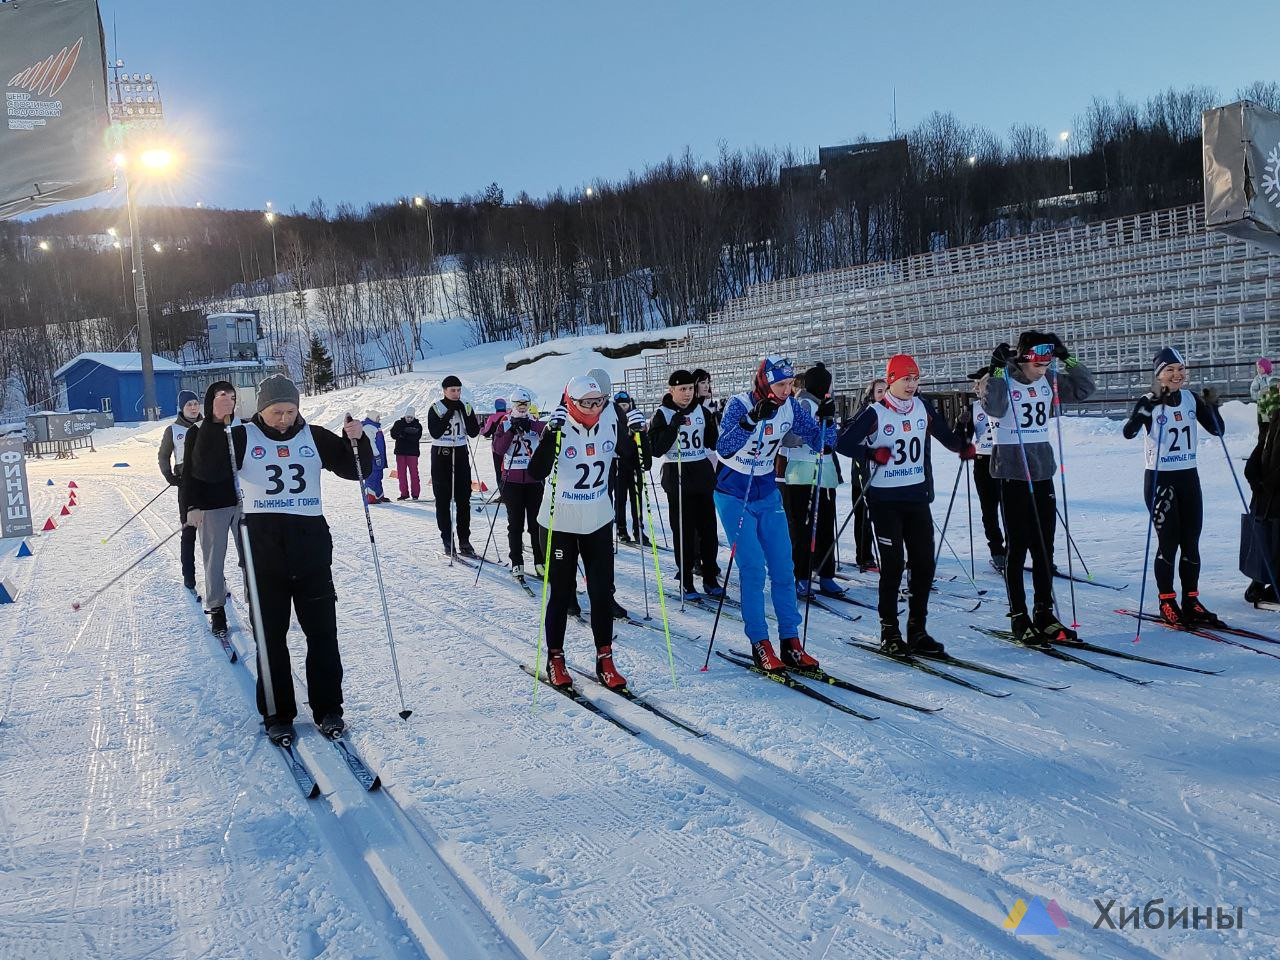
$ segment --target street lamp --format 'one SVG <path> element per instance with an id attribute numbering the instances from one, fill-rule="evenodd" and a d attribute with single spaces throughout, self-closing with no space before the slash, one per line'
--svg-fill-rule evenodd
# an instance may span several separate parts
<path id="1" fill-rule="evenodd" d="M 149 310 L 137 199 L 139 180 L 163 178 L 171 173 L 177 162 L 177 158 L 173 150 L 166 146 L 151 146 L 138 148 L 132 155 L 122 152 L 115 154 L 115 163 L 125 180 L 127 209 L 130 229 L 135 301 L 137 316 L 138 340 L 143 379 L 143 415 L 146 420 L 155 422 L 158 418 Z M 163 250 L 158 242 L 154 247 L 157 254 Z"/>
<path id="2" fill-rule="evenodd" d="M 1069 131 L 1062 131 L 1059 136 L 1062 143 L 1063 143 L 1066 154 L 1068 169 L 1068 186 L 1069 192 L 1074 192 L 1073 180 L 1071 162 L 1070 139 L 1070 135 Z"/>
<path id="3" fill-rule="evenodd" d="M 974 167 L 976 164 L 978 159 L 976 155 L 971 155 L 966 159 L 970 167 Z"/>
<path id="4" fill-rule="evenodd" d="M 273 210 L 269 209 L 265 212 L 264 217 L 271 229 L 273 252 L 273 265 L 272 290 L 274 291 L 279 272 L 278 262 L 275 223 L 278 215 Z M 271 204 L 268 200 L 267 207 L 271 208 Z"/>
<path id="5" fill-rule="evenodd" d="M 47 252 L 51 249 L 51 245 L 47 240 L 43 240 L 39 242 L 38 246 L 41 251 Z"/>
<path id="6" fill-rule="evenodd" d="M 426 201 L 424 197 L 420 196 L 413 196 L 413 206 L 419 208 L 425 207 Z"/>

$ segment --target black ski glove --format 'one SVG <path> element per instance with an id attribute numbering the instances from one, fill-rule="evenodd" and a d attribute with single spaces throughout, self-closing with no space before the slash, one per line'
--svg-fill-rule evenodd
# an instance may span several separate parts
<path id="1" fill-rule="evenodd" d="M 1133 418 L 1149 419 L 1158 403 L 1157 399 L 1152 394 L 1144 394 L 1136 401 Z"/>
<path id="2" fill-rule="evenodd" d="M 1070 353 L 1057 334 L 1049 334 L 1049 341 L 1053 346 L 1053 356 L 1064 362 L 1070 359 Z"/>
<path id="3" fill-rule="evenodd" d="M 670 420 L 670 426 L 673 428 L 678 428 L 689 421 L 684 413 L 678 411 L 673 414 Z"/>
<path id="4" fill-rule="evenodd" d="M 465 412 L 465 403 L 460 399 L 455 400 L 444 397 L 443 402 L 448 409 L 458 412 Z"/>
<path id="5" fill-rule="evenodd" d="M 749 417 L 754 425 L 766 420 L 771 419 L 776 411 L 778 406 L 771 398 L 766 398 L 757 402 L 750 412 Z"/>
<path id="6" fill-rule="evenodd" d="M 1212 387 L 1205 387 L 1201 394 L 1201 398 L 1205 404 L 1215 409 L 1221 406 L 1223 399 L 1217 390 Z"/>
<path id="7" fill-rule="evenodd" d="M 834 417 L 836 410 L 835 400 L 829 397 L 819 403 L 817 408 L 816 415 L 819 420 L 823 420 Z"/>
<path id="8" fill-rule="evenodd" d="M 1005 367 L 1017 357 L 1016 351 L 1007 343 L 1001 343 L 992 351 L 991 360 L 993 369 L 1001 369 Z"/>

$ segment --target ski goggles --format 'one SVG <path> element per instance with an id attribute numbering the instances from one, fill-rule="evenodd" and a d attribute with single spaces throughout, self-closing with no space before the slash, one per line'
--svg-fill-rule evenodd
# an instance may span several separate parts
<path id="1" fill-rule="evenodd" d="M 577 406 L 584 410 L 593 410 L 602 409 L 607 402 L 605 398 L 601 397 L 586 397 L 573 400 Z"/>
<path id="2" fill-rule="evenodd" d="M 1048 363 L 1053 359 L 1054 346 L 1051 342 L 1032 346 L 1023 354 L 1023 360 L 1030 362 L 1039 362 Z"/>

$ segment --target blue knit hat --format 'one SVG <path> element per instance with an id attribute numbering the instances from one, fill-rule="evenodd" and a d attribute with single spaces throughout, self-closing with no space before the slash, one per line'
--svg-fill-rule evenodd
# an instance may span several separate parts
<path id="1" fill-rule="evenodd" d="M 195 392 L 188 390 L 183 390 L 178 393 L 177 400 L 179 411 L 189 402 L 198 402 L 200 399 Z"/>
<path id="2" fill-rule="evenodd" d="M 1171 364 L 1185 364 L 1185 361 L 1179 351 L 1171 347 L 1165 347 L 1158 352 L 1154 359 L 1154 372 L 1157 377 L 1164 368 Z"/>
<path id="3" fill-rule="evenodd" d="M 507 408 L 507 401 L 503 398 L 497 398 L 495 402 L 495 412 L 504 412 Z"/>

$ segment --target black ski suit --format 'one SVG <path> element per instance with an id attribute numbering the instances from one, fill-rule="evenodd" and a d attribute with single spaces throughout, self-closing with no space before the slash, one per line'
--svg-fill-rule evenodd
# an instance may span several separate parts
<path id="1" fill-rule="evenodd" d="M 678 458 L 675 449 L 684 419 L 702 405 L 695 400 L 686 408 L 678 408 L 668 392 L 652 417 L 648 432 L 651 454 L 656 457 L 666 457 L 661 474 L 661 483 L 667 496 L 674 551 L 684 592 L 695 592 L 694 567 L 699 567 L 705 590 L 719 586 L 718 542 L 718 525 L 714 499 L 716 471 L 709 457 L 687 460 Z M 680 448 L 679 452 L 683 457 L 694 449 L 714 452 L 719 438 L 716 416 L 702 408 L 705 424 L 700 436 L 690 436 L 691 451 Z M 687 566 L 682 555 L 687 554 L 692 560 Z"/>

